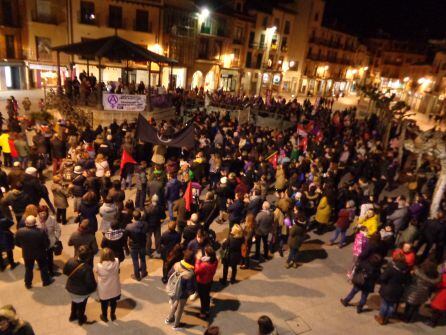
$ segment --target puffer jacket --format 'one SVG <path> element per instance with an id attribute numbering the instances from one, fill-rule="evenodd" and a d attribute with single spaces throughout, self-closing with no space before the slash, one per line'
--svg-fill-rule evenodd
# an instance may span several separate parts
<path id="1" fill-rule="evenodd" d="M 424 304 L 429 298 L 431 293 L 436 285 L 440 282 L 441 278 L 439 274 L 436 278 L 431 278 L 429 277 L 419 269 L 415 269 L 412 279 L 411 284 L 406 288 L 405 293 L 405 297 L 404 301 L 412 305 L 416 305 L 416 306 Z"/>
<path id="2" fill-rule="evenodd" d="M 63 269 L 63 273 L 69 277 L 66 283 L 66 290 L 70 293 L 83 296 L 88 295 L 92 293 L 96 290 L 97 285 L 92 268 L 87 262 L 83 263 L 77 258 L 72 258 L 68 260 Z M 77 268 L 76 272 L 73 271 Z"/>
<path id="3" fill-rule="evenodd" d="M 102 218 L 100 230 L 104 233 L 108 231 L 115 221 L 116 223 L 118 211 L 114 203 L 105 203 L 99 208 L 99 213 Z"/>
<path id="4" fill-rule="evenodd" d="M 358 224 L 358 226 L 363 226 L 367 228 L 367 237 L 369 237 L 369 238 L 376 233 L 379 225 L 379 220 L 378 215 L 374 215 L 373 217 L 369 218 L 364 217 L 359 219 Z"/>

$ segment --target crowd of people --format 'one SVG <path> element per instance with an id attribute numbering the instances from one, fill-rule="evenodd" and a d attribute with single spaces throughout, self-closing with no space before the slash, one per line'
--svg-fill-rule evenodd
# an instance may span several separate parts
<path id="1" fill-rule="evenodd" d="M 197 111 L 193 116 L 196 127 L 196 146 L 192 148 L 174 148 L 139 142 L 134 122 L 113 123 L 106 127 L 79 129 L 74 121 L 60 120 L 52 124 L 27 124 L 18 129 L 3 129 L 0 139 L 5 168 L 0 169 L 1 202 L 0 235 L 1 270 L 17 268 L 13 248 L 20 247 L 25 265 L 25 288 L 32 289 L 34 263 L 38 264 L 44 286 L 51 285 L 60 273 L 54 263 L 54 256 L 62 254 L 61 232 L 69 221 L 66 210 L 72 207 L 77 230 L 70 236 L 67 247 L 73 247 L 72 256 L 61 270 L 67 277 L 66 289 L 72 301 L 69 321 L 88 324 L 85 311 L 89 297 L 97 290 L 101 306 L 100 319 L 104 322 L 116 319 L 117 303 L 121 296 L 120 265 L 129 255 L 133 266 L 132 279 L 139 282 L 148 276 L 147 257 L 160 258 L 163 264 L 162 277 L 170 304 L 170 312 L 164 322 L 180 330 L 182 314 L 189 299 L 200 298 L 200 318 L 208 319 L 212 312 L 211 291 L 219 263 L 224 269 L 219 285 L 237 284 L 237 271 L 255 267 L 269 260 L 276 253 L 285 259 L 284 266 L 299 276 L 300 250 L 310 234 L 327 235 L 328 244 L 345 248 L 352 242 L 352 263 L 346 265 L 346 274 L 353 288 L 340 302 L 348 307 L 357 293 L 362 293 L 356 309 L 359 314 L 366 311 L 367 299 L 378 284 L 381 305 L 375 321 L 384 326 L 393 317 L 409 322 L 419 319 L 421 307 L 425 322 L 435 328 L 446 313 L 445 202 L 436 213 L 428 213 L 437 175 L 435 162 L 426 160 L 418 170 L 407 153 L 399 163 L 397 147 L 384 148 L 380 139 L 382 133 L 379 120 L 375 114 L 365 120 L 357 119 L 355 109 L 333 110 L 331 100 L 318 99 L 317 104 L 280 101 L 264 102 L 261 97 L 246 102 L 271 105 L 296 121 L 292 127 L 283 131 L 239 124 L 228 116 Z M 178 119 L 152 123 L 163 136 L 174 136 L 183 126 Z M 259 318 L 259 334 L 272 334 L 276 332 L 269 317 Z M 405 184 L 400 195 L 391 198 L 385 191 L 391 191 Z M 136 188 L 135 198 L 129 199 L 126 189 Z M 219 334 L 217 327 L 211 327 L 205 334 Z M 0 326 L 9 322 L 0 311 Z M 392 137 L 397 136 L 398 127 L 392 128 Z M 215 230 L 225 231 L 222 239 Z M 428 301 L 430 310 L 426 313 L 424 306 Z"/>

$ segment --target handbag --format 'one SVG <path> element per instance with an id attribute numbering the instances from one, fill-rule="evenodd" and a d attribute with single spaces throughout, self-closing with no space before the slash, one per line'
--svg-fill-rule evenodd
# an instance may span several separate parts
<path id="1" fill-rule="evenodd" d="M 366 271 L 362 268 L 355 267 L 354 272 L 352 278 L 352 284 L 356 286 L 361 287 L 365 284 L 367 275 Z"/>
<path id="2" fill-rule="evenodd" d="M 68 275 L 68 279 L 70 279 L 80 268 L 84 266 L 85 263 L 81 263 Z"/>
<path id="3" fill-rule="evenodd" d="M 56 256 L 60 256 L 61 255 L 63 250 L 63 246 L 62 242 L 58 240 L 55 244 L 53 248 L 54 252 L 54 253 Z"/>

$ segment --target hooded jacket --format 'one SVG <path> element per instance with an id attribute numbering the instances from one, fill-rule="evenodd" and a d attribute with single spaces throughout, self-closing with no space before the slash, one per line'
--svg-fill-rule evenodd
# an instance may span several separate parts
<path id="1" fill-rule="evenodd" d="M 109 248 L 113 251 L 115 255 L 119 260 L 120 262 L 124 261 L 125 257 L 124 249 L 126 249 L 127 235 L 126 231 L 123 229 L 119 229 L 113 230 L 111 229 L 104 233 L 104 237 L 101 242 L 101 248 Z"/>

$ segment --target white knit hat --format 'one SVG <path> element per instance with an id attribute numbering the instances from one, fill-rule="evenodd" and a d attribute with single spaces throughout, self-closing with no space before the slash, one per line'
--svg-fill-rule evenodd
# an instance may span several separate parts
<path id="1" fill-rule="evenodd" d="M 33 175 L 36 175 L 37 173 L 37 169 L 33 167 L 28 167 L 27 169 L 26 167 L 25 174 Z"/>

